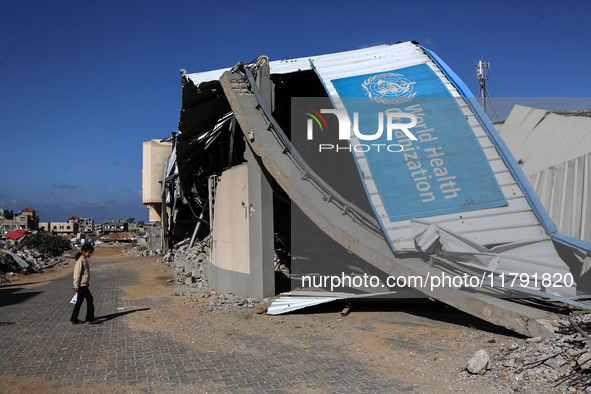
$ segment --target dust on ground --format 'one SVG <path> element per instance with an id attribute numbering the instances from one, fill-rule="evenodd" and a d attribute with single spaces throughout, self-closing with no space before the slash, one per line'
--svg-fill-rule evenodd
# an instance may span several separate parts
<path id="1" fill-rule="evenodd" d="M 127 323 L 133 330 L 165 333 L 188 346 L 204 351 L 215 352 L 244 352 L 248 350 L 231 338 L 235 335 L 255 335 L 268 338 L 269 342 L 294 346 L 313 352 L 317 347 L 327 343 L 344 350 L 352 357 L 388 379 L 399 380 L 419 388 L 424 392 L 459 392 L 489 393 L 492 387 L 504 386 L 511 378 L 500 370 L 486 375 L 471 375 L 464 371 L 465 363 L 480 349 L 484 349 L 493 357 L 516 343 L 523 344 L 525 339 L 503 329 L 488 324 L 444 305 L 427 301 L 402 305 L 372 303 L 356 305 L 347 317 L 340 313 L 345 304 L 336 303 L 309 309 L 302 312 L 276 316 L 261 314 L 262 305 L 254 308 L 234 308 L 228 314 L 226 305 L 220 305 L 220 297 L 212 294 L 207 290 L 199 289 L 173 282 L 174 269 L 158 262 L 156 258 L 143 258 L 143 269 L 140 275 L 141 284 L 124 288 L 127 299 L 137 299 L 145 297 L 171 297 L 173 302 L 171 307 L 130 314 Z"/>

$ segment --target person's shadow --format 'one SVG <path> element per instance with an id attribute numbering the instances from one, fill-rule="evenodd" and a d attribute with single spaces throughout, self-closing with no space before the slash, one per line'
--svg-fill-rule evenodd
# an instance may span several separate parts
<path id="1" fill-rule="evenodd" d="M 99 320 L 99 324 L 122 316 L 136 312 L 149 310 L 152 309 L 147 307 L 145 308 L 135 309 L 131 310 L 114 313 L 102 316 L 97 317 L 96 319 Z"/>

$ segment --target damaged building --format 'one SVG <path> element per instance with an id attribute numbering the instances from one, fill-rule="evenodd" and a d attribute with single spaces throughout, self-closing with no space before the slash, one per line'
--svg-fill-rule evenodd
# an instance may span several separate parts
<path id="1" fill-rule="evenodd" d="M 277 301 L 268 313 L 282 313 L 330 300 L 372 297 L 430 297 L 478 317 L 528 336 L 554 337 L 549 321 L 566 311 L 590 309 L 586 301 L 589 285 L 585 269 L 591 248 L 588 242 L 560 234 L 513 155 L 465 85 L 437 55 L 413 41 L 334 54 L 270 62 L 264 55 L 249 64 L 238 63 L 232 68 L 192 74 L 182 71 L 182 104 L 178 132 L 168 139 L 144 142 L 143 198 L 150 211 L 150 220 L 162 221 L 164 251 L 174 251 L 174 245 L 185 240 L 191 245 L 210 236 L 211 250 L 205 269 L 207 281 L 216 291 L 250 297 L 268 297 L 284 291 L 276 279 L 275 264 L 279 256 L 287 259 L 290 271 L 287 279 L 293 292 Z"/>

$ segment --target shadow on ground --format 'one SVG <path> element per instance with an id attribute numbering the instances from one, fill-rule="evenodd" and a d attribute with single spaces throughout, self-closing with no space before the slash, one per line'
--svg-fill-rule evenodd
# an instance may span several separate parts
<path id="1" fill-rule="evenodd" d="M 146 311 L 152 309 L 151 308 L 147 308 L 143 308 L 125 311 L 115 313 L 101 316 L 97 317 L 101 322 L 107 321 L 133 313 L 141 311 Z"/>
<path id="2" fill-rule="evenodd" d="M 42 293 L 41 291 L 37 291 L 21 292 L 23 285 L 10 285 L 8 286 L 2 286 L 0 289 L 0 307 L 18 304 L 26 301 Z M 13 286 L 15 287 L 8 287 Z"/>
<path id="3" fill-rule="evenodd" d="M 437 301 L 431 301 L 427 299 L 418 299 L 416 300 L 406 300 L 403 302 L 367 302 L 369 301 L 351 303 L 344 301 L 338 301 L 307 308 L 292 312 L 294 314 L 309 314 L 332 313 L 341 311 L 350 304 L 350 313 L 387 312 L 401 312 L 428 319 L 453 324 L 459 326 L 468 327 L 487 332 L 518 338 L 527 338 L 508 329 L 493 324 L 463 312 Z"/>

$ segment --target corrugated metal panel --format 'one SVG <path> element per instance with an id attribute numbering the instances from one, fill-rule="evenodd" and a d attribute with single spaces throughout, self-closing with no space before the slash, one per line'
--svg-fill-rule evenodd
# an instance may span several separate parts
<path id="1" fill-rule="evenodd" d="M 418 220 L 412 220 L 413 227 L 418 235 L 416 241 L 423 251 L 433 254 L 453 262 L 462 264 L 465 270 L 474 269 L 478 272 L 482 270 L 502 275 L 510 276 L 516 273 L 525 274 L 532 278 L 548 273 L 564 278 L 570 274 L 569 268 L 557 253 L 550 238 L 528 242 L 518 242 L 491 247 L 487 247 L 472 242 L 466 238 L 449 231 L 437 224 L 427 224 Z M 548 287 L 545 291 L 556 296 L 575 295 L 574 289 L 556 288 Z M 540 282 L 531 281 L 520 285 L 532 290 L 541 290 Z M 436 240 L 440 242 L 441 248 L 430 249 Z"/>
<path id="2" fill-rule="evenodd" d="M 472 112 L 466 102 L 462 107 L 482 145 L 509 204 L 505 209 L 491 208 L 481 216 L 472 213 L 469 218 L 462 214 L 463 221 L 470 224 L 463 228 L 455 226 L 455 230 L 464 235 L 474 234 L 475 240 L 494 243 L 529 238 L 533 235 L 544 237 L 546 232 L 554 232 L 551 223 L 540 224 L 538 220 L 546 212 L 538 212 L 537 217 L 524 195 L 514 181 L 514 178 Z M 393 65 L 402 67 L 420 63 L 422 58 L 442 79 L 456 98 L 460 95 L 437 66 L 430 61 L 420 48 L 410 43 L 394 45 L 386 45 L 334 54 L 286 60 L 274 61 L 270 63 L 272 73 L 287 73 L 311 69 L 310 62 L 326 64 L 335 74 L 346 75 L 391 69 Z M 536 153 L 528 132 L 545 119 L 546 111 L 517 106 L 505 123 L 497 126 L 514 155 L 525 162 L 524 169 L 533 168 L 537 161 L 532 159 L 521 150 L 514 147 L 529 148 L 528 153 L 532 155 Z M 229 68 L 187 75 L 187 78 L 197 85 L 202 82 L 217 80 Z M 399 236 L 389 231 L 390 236 L 394 238 L 400 249 L 413 248 L 413 239 L 409 236 Z M 459 217 L 455 215 L 438 216 L 438 222 L 447 226 L 451 223 L 457 224 Z M 553 153 L 556 160 L 572 154 L 578 149 L 567 148 Z M 375 194 L 376 190 L 369 182 L 367 192 Z M 378 197 L 373 198 L 376 207 L 383 206 Z M 495 230 L 489 227 L 491 220 L 499 224 Z M 579 149 L 585 144 L 576 144 L 577 138 L 569 138 Z M 575 121 L 578 131 L 583 120 L 579 118 Z M 402 227 L 409 228 L 409 223 L 402 223 Z M 364 158 L 358 157 L 362 167 Z M 326 84 L 330 94 L 331 84 Z M 545 152 L 541 157 L 547 157 L 549 152 Z M 400 230 L 401 222 L 395 227 Z M 529 196 L 530 200 L 536 197 Z"/>
<path id="3" fill-rule="evenodd" d="M 512 111 L 500 130 L 500 134 L 511 150 L 516 159 L 522 161 L 522 168 L 527 177 L 547 168 L 576 158 L 585 155 L 591 151 L 591 119 L 586 117 L 566 116 L 517 105 Z"/>
<path id="4" fill-rule="evenodd" d="M 381 59 L 385 62 L 392 62 L 397 54 L 393 53 L 392 49 L 393 45 L 382 45 L 373 47 L 332 54 L 315 56 L 284 60 L 272 61 L 269 63 L 271 74 L 282 74 L 313 69 L 312 68 L 310 61 L 321 61 L 328 58 L 332 61 L 338 61 L 342 67 L 346 68 L 350 66 L 356 68 L 366 66 L 368 62 L 372 62 L 377 59 Z M 226 68 L 204 72 L 187 74 L 186 78 L 198 86 L 201 82 L 207 82 L 219 80 L 223 72 L 230 70 L 232 68 Z M 414 44 L 406 43 L 409 48 L 417 48 Z M 400 48 L 400 43 L 395 47 Z"/>
<path id="5" fill-rule="evenodd" d="M 558 230 L 562 234 L 589 242 L 591 241 L 591 199 L 589 195 L 589 188 L 591 184 L 591 152 L 575 159 L 553 166 L 530 176 L 529 179 L 540 199 L 548 211 Z"/>
<path id="6" fill-rule="evenodd" d="M 341 296 L 336 296 L 331 293 L 314 296 L 310 295 L 306 296 L 297 296 L 292 297 L 292 295 L 288 293 L 289 294 L 282 294 L 280 298 L 277 299 L 268 307 L 267 314 L 272 315 L 276 315 L 293 312 L 297 310 L 332 302 L 344 298 Z"/>
<path id="7" fill-rule="evenodd" d="M 381 45 L 373 47 L 332 54 L 315 56 L 284 60 L 272 61 L 269 63 L 271 74 L 283 74 L 312 69 L 311 61 L 320 61 L 327 59 L 340 63 L 342 67 L 362 67 L 368 63 L 368 61 L 373 63 L 376 59 L 380 59 L 385 62 L 392 62 L 397 55 L 392 52 L 392 45 Z M 219 80 L 223 72 L 230 70 L 232 68 L 226 68 L 204 72 L 187 74 L 186 78 L 198 86 L 201 82 L 207 82 Z M 406 43 L 411 48 L 417 48 L 414 44 Z M 396 46 L 400 49 L 400 43 Z"/>
<path id="8" fill-rule="evenodd" d="M 589 159 L 591 148 L 591 119 L 586 117 L 566 116 L 542 110 L 516 105 L 499 131 L 516 158 L 519 160 L 526 175 L 557 228 L 559 233 L 585 241 L 591 242 L 591 230 L 589 226 L 591 222 L 591 202 L 589 198 L 589 186 L 591 179 Z"/>
<path id="9" fill-rule="evenodd" d="M 310 58 L 306 57 L 307 58 L 299 58 L 295 59 L 274 61 L 269 63 L 271 74 L 283 74 L 300 71 L 309 70 L 311 69 Z M 197 86 L 203 82 L 217 81 L 225 71 L 232 69 L 230 68 L 225 68 L 223 69 L 215 70 L 204 72 L 188 74 L 185 77 Z M 328 54 L 323 56 L 329 56 Z"/>
<path id="10" fill-rule="evenodd" d="M 204 72 L 194 73 L 188 74 L 184 77 L 189 81 L 193 82 L 194 85 L 199 86 L 203 82 L 218 81 L 221 76 L 224 72 L 230 70 L 230 68 L 223 69 L 215 70 Z"/>
<path id="11" fill-rule="evenodd" d="M 277 315 L 291 312 L 308 307 L 315 306 L 339 300 L 361 300 L 365 299 L 380 300 L 386 300 L 396 298 L 396 292 L 363 294 L 355 293 L 331 292 L 307 291 L 293 291 L 288 293 L 282 293 L 279 298 L 272 302 L 267 311 L 267 315 Z"/>

